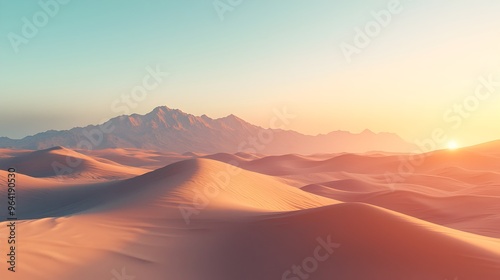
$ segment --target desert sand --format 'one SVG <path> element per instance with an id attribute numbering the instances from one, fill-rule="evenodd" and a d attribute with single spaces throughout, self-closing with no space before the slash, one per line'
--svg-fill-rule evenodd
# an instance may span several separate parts
<path id="1" fill-rule="evenodd" d="M 268 156 L 248 153 L 203 155 L 192 153 L 176 154 L 137 149 L 109 149 L 97 151 L 82 151 L 59 147 L 41 151 L 0 149 L 0 199 L 0 218 L 5 221 L 7 205 L 6 193 L 7 167 L 17 168 L 17 251 L 16 274 L 7 270 L 6 257 L 7 243 L 2 240 L 0 278 L 25 280 L 88 279 L 256 280 L 288 279 L 391 280 L 413 279 L 424 280 L 500 280 L 500 141 L 451 151 L 445 150 L 422 155 L 378 153 Z M 67 174 L 56 176 L 52 162 L 65 163 L 68 158 L 78 162 Z M 6 240 L 9 222 L 1 222 L 0 236 Z"/>

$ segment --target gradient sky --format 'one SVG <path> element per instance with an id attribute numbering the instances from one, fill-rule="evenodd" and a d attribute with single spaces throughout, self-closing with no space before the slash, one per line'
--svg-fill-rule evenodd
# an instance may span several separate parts
<path id="1" fill-rule="evenodd" d="M 444 121 L 443 116 L 456 103 L 460 103 L 473 94 L 479 84 L 478 77 L 492 75 L 500 82 L 500 1 L 489 0 L 421 1 L 400 0 L 402 8 L 361 53 L 353 55 L 351 63 L 347 62 L 340 48 L 342 41 L 352 45 L 356 27 L 362 28 L 374 18 L 371 12 L 385 9 L 390 1 L 274 0 L 244 1 L 220 19 L 211 0 L 71 1 L 65 5 L 31 38 L 15 52 L 8 34 L 22 34 L 23 16 L 32 21 L 33 15 L 42 10 L 37 1 L 14 1 L 0 0 L 0 136 L 21 137 L 50 129 L 64 129 L 103 121 L 120 114 L 112 109 L 113 102 L 141 83 L 148 66 L 161 68 L 170 75 L 130 112 L 145 113 L 162 104 L 197 115 L 206 114 L 212 117 L 220 117 L 233 113 L 252 123 L 267 127 L 274 108 L 286 108 L 297 115 L 288 128 L 309 134 L 324 133 L 335 130 L 361 131 L 366 128 L 376 131 L 395 132 L 411 142 L 429 137 L 434 129 L 441 128 L 462 146 L 500 138 L 500 87 L 459 121 Z"/>

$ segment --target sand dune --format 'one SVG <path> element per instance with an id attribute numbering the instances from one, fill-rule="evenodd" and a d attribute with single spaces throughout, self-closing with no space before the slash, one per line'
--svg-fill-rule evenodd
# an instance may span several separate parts
<path id="1" fill-rule="evenodd" d="M 343 191 L 336 188 L 332 185 L 315 185 L 307 185 L 303 189 L 322 196 L 329 197 L 347 202 L 361 202 L 386 208 L 437 224 L 464 231 L 492 237 L 500 238 L 500 233 L 498 229 L 498 224 L 500 221 L 500 196 L 464 195 L 459 193 L 435 196 L 428 194 L 423 191 L 419 192 L 398 190 L 390 191 L 366 192 L 362 193 L 351 191 Z"/>
<path id="2" fill-rule="evenodd" d="M 458 168 L 468 171 L 500 172 L 499 158 L 496 154 L 500 141 L 453 151 L 447 150 L 442 150 L 420 155 L 389 154 L 379 153 L 355 154 L 340 154 L 311 156 L 293 155 L 269 156 L 250 159 L 222 153 L 208 156 L 210 158 L 225 162 L 236 161 L 238 166 L 250 170 L 271 175 L 284 176 L 282 175 L 328 172 L 337 172 L 341 171 L 353 173 L 368 174 L 390 172 L 400 173 L 401 169 L 405 174 L 409 170 L 414 170 L 410 173 L 437 174 L 451 168 Z M 406 168 L 410 164 L 412 169 Z"/>
<path id="3" fill-rule="evenodd" d="M 500 200 L 499 169 L 495 162 L 497 145 L 489 143 L 483 147 L 479 146 L 453 151 L 440 151 L 427 155 L 425 161 L 412 172 L 404 175 L 404 180 L 391 184 L 387 181 L 386 172 L 396 172 L 404 155 L 377 153 L 364 154 L 300 155 L 269 156 L 248 154 L 183 155 L 132 149 L 107 150 L 90 152 L 86 155 L 64 148 L 36 151 L 5 151 L 0 161 L 4 165 L 15 164 L 18 169 L 18 194 L 22 199 L 19 209 L 19 271 L 13 276 L 4 269 L 0 270 L 1 279 L 120 279 L 122 274 L 141 279 L 217 280 L 224 279 L 303 279 L 390 280 L 409 279 L 442 280 L 446 279 L 495 280 L 500 278 Z M 82 167 L 62 181 L 51 175 L 44 163 L 69 157 L 82 159 Z M 0 236 L 7 236 L 7 222 L 0 224 Z M 0 180 L 5 182 L 7 173 L 0 170 Z M 0 188 L 0 195 L 5 196 L 6 188 Z M 168 166 L 154 168 L 163 162 Z M 0 207 L 5 208 L 5 201 L 0 201 Z"/>
<path id="4" fill-rule="evenodd" d="M 16 156 L 32 152 L 31 150 L 12 149 L 0 149 L 0 159 L 10 158 Z"/>
<path id="5" fill-rule="evenodd" d="M 15 156 L 2 159 L 0 159 L 0 168 L 4 170 L 14 166 L 20 173 L 34 177 L 44 178 L 42 177 L 85 178 L 90 180 L 97 179 L 117 179 L 135 176 L 145 173 L 148 170 L 141 168 L 127 167 L 109 160 L 98 160 L 69 149 L 62 147 L 57 147 L 49 149 L 31 152 L 25 152 Z"/>
<path id="6" fill-rule="evenodd" d="M 61 187 L 53 181 L 45 180 L 41 183 L 41 179 L 32 178 L 22 175 L 18 177 L 28 184 L 38 186 L 19 189 L 20 194 L 24 197 L 23 201 L 28 205 L 36 205 L 36 211 L 30 207 L 22 207 L 18 213 L 20 218 L 27 219 L 50 217 L 60 217 L 90 212 L 119 211 L 139 213 L 151 202 L 158 203 L 167 209 L 172 210 L 174 216 L 182 217 L 180 207 L 190 208 L 203 206 L 203 214 L 210 214 L 212 209 L 219 214 L 221 210 L 230 210 L 233 214 L 237 212 L 254 212 L 258 213 L 299 210 L 333 204 L 338 202 L 334 200 L 314 195 L 289 186 L 272 177 L 240 169 L 220 162 L 207 159 L 191 159 L 174 164 L 132 179 L 107 183 L 79 184 Z M 6 180 L 4 172 L 0 178 Z"/>
<path id="7" fill-rule="evenodd" d="M 154 170 L 176 162 L 195 157 L 202 156 L 194 153 L 186 153 L 182 154 L 149 150 L 145 150 L 129 148 L 122 149 L 112 149 L 94 150 L 90 151 L 86 150 L 80 152 L 94 158 L 97 160 L 110 160 L 114 162 L 117 162 L 123 165 L 144 168 Z"/>
<path id="8" fill-rule="evenodd" d="M 494 279 L 499 276 L 499 244 L 497 240 L 459 232 L 434 225 L 406 216 L 364 204 L 346 203 L 316 209 L 279 215 L 238 228 L 218 244 L 233 256 L 236 252 L 250 249 L 241 240 L 252 240 L 256 246 L 249 254 L 245 254 L 233 263 L 251 264 L 262 269 L 257 271 L 242 268 L 249 276 L 231 272 L 218 275 L 222 279 L 279 279 L 282 274 L 294 264 L 301 264 L 305 258 L 313 256 L 313 252 L 318 243 L 317 237 L 325 239 L 330 236 L 332 242 L 341 244 L 324 263 L 320 263 L 317 271 L 310 274 L 312 279 L 443 279 L 457 277 L 461 279 Z M 275 240 L 273 246 L 268 243 L 270 239 Z M 223 261 L 231 263 L 231 259 L 226 257 Z"/>

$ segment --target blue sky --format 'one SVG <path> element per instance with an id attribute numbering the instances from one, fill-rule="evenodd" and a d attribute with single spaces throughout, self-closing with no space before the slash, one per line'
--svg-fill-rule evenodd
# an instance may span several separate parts
<path id="1" fill-rule="evenodd" d="M 33 22 L 33 16 L 43 10 L 37 1 L 0 1 L 0 92 L 2 96 L 0 136 L 20 137 L 50 129 L 63 129 L 99 122 L 120 114 L 111 105 L 143 82 L 148 67 L 158 67 L 170 74 L 129 112 L 145 113 L 160 105 L 165 105 L 198 115 L 220 117 L 233 113 L 255 124 L 266 126 L 274 108 L 287 107 L 299 117 L 288 127 L 309 134 L 323 133 L 338 129 L 358 132 L 366 129 L 396 132 L 409 140 L 425 137 L 435 127 L 448 126 L 442 119 L 443 113 L 456 102 L 460 102 L 474 91 L 478 76 L 500 73 L 500 40 L 497 33 L 500 27 L 500 2 L 494 1 L 401 1 L 401 12 L 392 16 L 390 23 L 371 39 L 370 44 L 348 62 L 339 46 L 343 41 L 352 45 L 356 27 L 363 29 L 373 18 L 372 13 L 387 9 L 388 1 L 335 1 L 319 0 L 245 1 L 226 12 L 222 21 L 211 0 L 185 1 L 178 0 L 160 1 L 70 1 L 66 4 L 59 4 L 59 10 L 16 52 L 8 34 L 22 35 L 23 17 Z M 494 131 L 500 118 L 498 107 L 500 99 L 500 93 L 485 101 L 454 133 L 459 142 L 473 143 L 500 138 L 500 133 Z"/>

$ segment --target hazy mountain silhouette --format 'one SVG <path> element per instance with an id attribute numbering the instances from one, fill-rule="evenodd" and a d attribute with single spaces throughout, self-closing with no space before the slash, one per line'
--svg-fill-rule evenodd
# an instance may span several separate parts
<path id="1" fill-rule="evenodd" d="M 167 151 L 182 153 L 187 152 L 212 153 L 221 152 L 243 152 L 273 154 L 281 154 L 296 153 L 303 154 L 349 152 L 383 151 L 394 152 L 408 152 L 414 149 L 413 145 L 405 141 L 396 134 L 388 133 L 374 133 L 368 130 L 358 134 L 342 131 L 336 131 L 315 136 L 305 135 L 291 130 L 273 129 L 265 129 L 251 124 L 233 115 L 217 119 L 213 119 L 205 115 L 201 116 L 196 116 L 162 106 L 145 115 L 136 114 L 113 118 L 100 126 L 92 125 L 83 128 L 79 127 L 63 131 L 56 131 L 52 130 L 23 138 L 18 140 L 5 137 L 0 137 L 0 148 L 46 149 L 56 146 L 72 148 L 97 149 L 112 148 L 136 148 Z"/>

